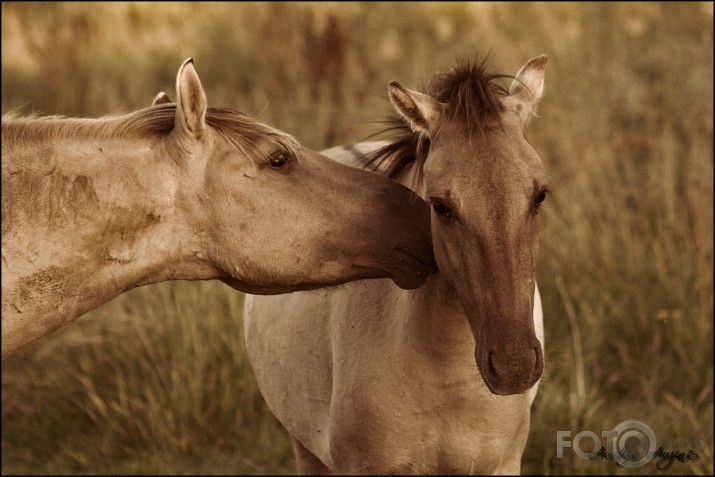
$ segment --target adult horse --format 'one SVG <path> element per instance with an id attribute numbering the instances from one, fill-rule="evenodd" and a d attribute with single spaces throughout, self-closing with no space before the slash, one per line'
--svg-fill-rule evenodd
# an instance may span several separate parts
<path id="1" fill-rule="evenodd" d="M 374 151 L 369 160 L 353 159 L 354 164 L 370 164 L 414 189 L 432 205 L 431 220 L 434 251 L 439 270 L 420 289 L 404 291 L 381 279 L 356 282 L 334 289 L 272 297 L 247 297 L 245 307 L 245 337 L 250 360 L 266 403 L 292 436 L 298 471 L 305 473 L 383 474 L 400 473 L 518 473 L 528 433 L 531 407 L 543 369 L 543 334 L 541 303 L 534 277 L 538 241 L 539 209 L 548 187 L 540 158 L 524 138 L 523 130 L 542 95 L 546 55 L 528 61 L 513 80 L 508 91 L 497 83 L 501 75 L 487 74 L 482 63 L 463 63 L 433 79 L 427 95 L 390 82 L 389 97 L 404 121 L 400 137 L 378 148 L 376 142 L 335 148 L 326 153 L 348 162 L 352 151 Z"/>
<path id="2" fill-rule="evenodd" d="M 375 173 L 343 166 L 301 146 L 293 137 L 232 110 L 207 108 L 205 93 L 190 58 L 181 65 L 176 79 L 177 104 L 158 104 L 129 114 L 99 119 L 7 116 L 2 118 L 2 358 L 130 289 L 160 281 L 220 279 L 239 290 L 252 293 L 277 293 L 314 288 L 369 277 L 390 277 L 402 288 L 421 286 L 433 265 L 428 206 L 407 188 Z"/>

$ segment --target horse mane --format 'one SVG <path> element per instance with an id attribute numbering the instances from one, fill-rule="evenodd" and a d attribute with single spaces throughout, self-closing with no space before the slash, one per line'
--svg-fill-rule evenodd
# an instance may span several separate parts
<path id="1" fill-rule="evenodd" d="M 20 116 L 12 112 L 2 116 L 2 135 L 3 143 L 17 143 L 64 138 L 69 139 L 87 137 L 98 137 L 110 139 L 126 137 L 147 138 L 168 136 L 174 128 L 176 109 L 176 104 L 160 104 L 122 115 L 108 116 L 101 118 L 76 118 L 61 116 Z M 225 108 L 208 108 L 206 112 L 206 123 L 215 129 L 230 142 L 242 149 L 253 147 L 260 138 L 269 136 L 284 144 L 297 143 L 295 138 L 283 132 L 261 123 L 244 114 Z"/>
<path id="2" fill-rule="evenodd" d="M 500 114 L 505 110 L 500 98 L 509 95 L 508 90 L 497 81 L 503 78 L 515 78 L 509 75 L 488 73 L 485 67 L 486 57 L 472 61 L 460 61 L 449 71 L 435 75 L 425 89 L 426 94 L 446 104 L 446 118 L 459 121 L 467 127 L 470 132 L 483 131 L 496 123 L 500 125 Z M 430 140 L 427 134 L 414 131 L 406 119 L 396 113 L 383 122 L 388 125 L 370 137 L 387 135 L 388 144 L 361 157 L 366 167 L 376 171 L 382 169 L 388 177 L 393 179 L 410 164 L 416 161 L 420 166 L 418 177 L 421 176 L 422 167 L 429 153 Z"/>

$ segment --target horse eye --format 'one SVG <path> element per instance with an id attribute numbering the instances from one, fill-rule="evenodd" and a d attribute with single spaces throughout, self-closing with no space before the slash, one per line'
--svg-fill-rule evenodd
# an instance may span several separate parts
<path id="1" fill-rule="evenodd" d="M 283 167 L 289 160 L 289 156 L 284 153 L 275 154 L 268 159 L 269 166 L 274 169 L 279 169 Z"/>
<path id="2" fill-rule="evenodd" d="M 538 208 L 544 201 L 546 197 L 547 192 L 546 190 L 542 190 L 537 196 L 535 200 L 535 206 Z"/>
<path id="3" fill-rule="evenodd" d="M 430 201 L 434 211 L 438 216 L 442 220 L 447 221 L 452 219 L 452 212 L 449 207 L 448 207 L 441 201 L 437 199 L 431 199 Z"/>

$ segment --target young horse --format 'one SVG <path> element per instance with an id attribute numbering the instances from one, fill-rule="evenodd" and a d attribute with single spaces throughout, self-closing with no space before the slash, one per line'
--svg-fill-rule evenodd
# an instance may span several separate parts
<path id="1" fill-rule="evenodd" d="M 429 277 L 421 289 L 402 291 L 383 280 L 358 281 L 336 289 L 274 297 L 247 297 L 245 308 L 246 343 L 258 384 L 270 408 L 291 434 L 300 473 L 379 474 L 406 473 L 518 473 L 528 433 L 531 406 L 543 368 L 541 303 L 534 279 L 540 206 L 548 189 L 540 158 L 523 137 L 523 130 L 542 93 L 546 55 L 526 62 L 507 92 L 494 81 L 502 75 L 487 75 L 481 65 L 463 64 L 433 79 L 428 96 L 392 82 L 388 91 L 393 104 L 413 131 L 378 150 L 375 156 L 386 160 L 377 169 L 392 173 L 402 184 L 418 183 L 419 194 L 432 203 L 431 225 L 438 273 Z M 334 148 L 327 153 L 340 156 L 356 146 Z M 357 149 L 374 150 L 376 143 L 357 144 Z"/>
<path id="2" fill-rule="evenodd" d="M 191 59 L 182 64 L 176 80 L 178 104 L 159 104 L 127 115 L 97 119 L 3 117 L 2 122 L 2 358 L 125 291 L 139 286 L 169 280 L 220 279 L 240 290 L 252 293 L 278 293 L 337 284 L 361 278 L 390 277 L 402 288 L 421 286 L 433 265 L 428 206 L 407 188 L 377 174 L 341 165 L 305 148 L 288 135 L 229 109 L 206 109 L 206 97 Z"/>

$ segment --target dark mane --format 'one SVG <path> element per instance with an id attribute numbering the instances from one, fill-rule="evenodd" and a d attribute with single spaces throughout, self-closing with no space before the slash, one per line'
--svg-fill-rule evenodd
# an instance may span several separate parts
<path id="1" fill-rule="evenodd" d="M 98 137 L 108 138 L 131 137 L 143 138 L 150 137 L 166 137 L 174 128 L 176 104 L 160 104 L 122 115 L 99 118 L 72 118 L 56 116 L 37 116 L 21 117 L 11 113 L 2 117 L 2 130 L 3 142 L 14 143 L 63 138 Z M 291 136 L 261 123 L 244 114 L 225 108 L 208 108 L 206 114 L 206 123 L 238 147 L 244 148 L 254 146 L 258 139 L 269 136 L 285 144 L 296 143 L 295 139 Z"/>
<path id="2" fill-rule="evenodd" d="M 481 60 L 460 62 L 449 71 L 435 75 L 424 92 L 443 103 L 447 104 L 446 114 L 448 118 L 459 121 L 472 131 L 484 130 L 487 126 L 500 121 L 500 114 L 505 110 L 500 98 L 508 95 L 508 90 L 496 81 L 503 78 L 514 78 L 508 75 L 487 73 L 485 69 L 486 57 Z M 395 114 L 384 122 L 389 125 L 374 136 L 388 135 L 390 143 L 362 157 L 366 167 L 374 170 L 383 169 L 388 177 L 394 178 L 406 167 L 413 162 L 423 165 L 429 152 L 430 141 L 426 134 L 413 131 L 409 124 L 402 116 Z M 420 166 L 418 177 L 422 174 Z"/>

